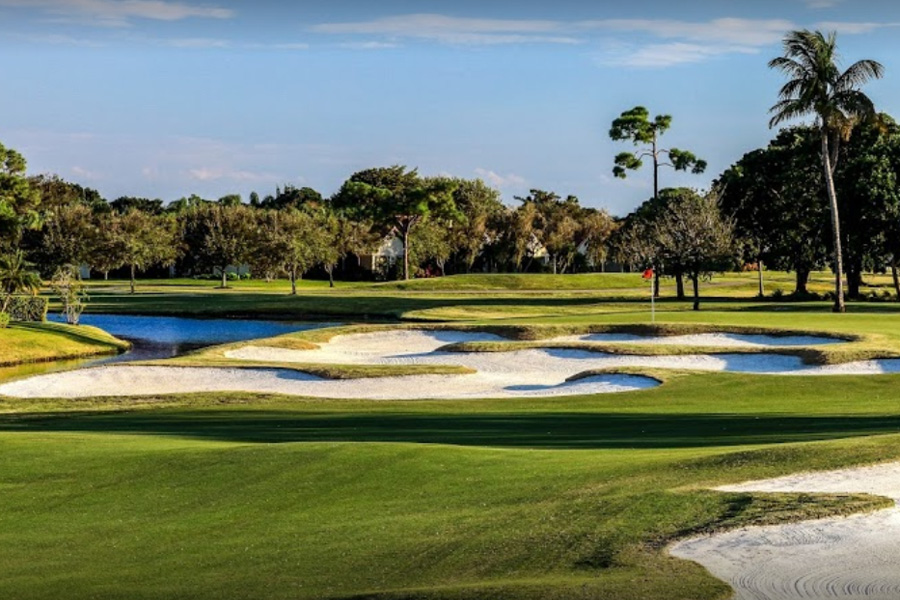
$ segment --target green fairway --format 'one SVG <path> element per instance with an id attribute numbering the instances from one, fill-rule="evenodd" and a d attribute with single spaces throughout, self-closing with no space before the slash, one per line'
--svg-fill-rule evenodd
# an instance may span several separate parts
<path id="1" fill-rule="evenodd" d="M 704 486 L 808 468 L 823 468 L 900 457 L 900 423 L 893 377 L 837 378 L 827 394 L 805 379 L 785 404 L 785 379 L 730 375 L 676 377 L 660 390 L 623 395 L 522 402 L 500 401 L 422 403 L 296 402 L 232 394 L 169 399 L 156 408 L 144 401 L 36 403 L 9 400 L 2 405 L 3 493 L 0 497 L 0 592 L 6 597 L 348 598 L 366 595 L 389 598 L 717 598 L 726 596 L 726 588 L 695 566 L 664 556 L 664 544 L 684 534 L 740 524 L 875 508 L 881 500 L 787 495 L 765 498 L 702 491 Z"/>
<path id="2" fill-rule="evenodd" d="M 900 375 L 800 377 L 658 371 L 659 388 L 618 394 L 509 400 L 409 401 L 308 400 L 249 393 L 35 400 L 0 398 L 0 598 L 161 598 L 519 600 L 558 599 L 725 600 L 731 590 L 698 566 L 667 556 L 666 545 L 685 536 L 726 528 L 879 509 L 889 501 L 866 496 L 716 493 L 711 486 L 791 473 L 900 459 Z M 407 292 L 402 284 L 303 289 L 297 298 L 269 291 L 256 281 L 225 292 L 187 282 L 148 285 L 133 297 L 97 283 L 92 308 L 97 311 L 269 316 L 344 315 L 347 321 L 413 318 L 496 331 L 529 344 L 561 334 L 608 329 L 672 334 L 724 330 L 832 333 L 848 341 L 816 350 L 822 363 L 894 355 L 900 350 L 900 308 L 888 303 L 852 303 L 849 315 L 832 315 L 827 304 L 753 301 L 752 273 L 725 282 L 732 291 L 706 303 L 699 314 L 675 300 L 661 303 L 657 329 L 650 329 L 647 303 L 619 295 L 612 278 L 605 290 L 582 291 L 578 280 L 556 292 L 510 289 L 441 289 L 426 282 Z M 322 366 L 320 376 L 353 377 L 409 373 L 409 366 Z M 299 351 L 328 340 L 334 330 L 316 330 L 275 338 L 266 344 Z M 174 365 L 229 366 L 220 347 L 171 361 Z M 368 331 L 381 325 L 367 325 L 343 331 Z"/>

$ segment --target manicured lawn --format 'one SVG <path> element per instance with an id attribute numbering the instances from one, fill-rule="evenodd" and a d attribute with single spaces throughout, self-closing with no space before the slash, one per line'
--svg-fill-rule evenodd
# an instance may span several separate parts
<path id="1" fill-rule="evenodd" d="M 709 484 L 900 457 L 900 422 L 895 377 L 846 377 L 827 382 L 721 374 L 678 376 L 658 390 L 611 396 L 527 401 L 384 403 L 296 401 L 232 394 L 175 398 L 154 407 L 146 401 L 3 402 L 0 522 L 0 595 L 19 598 L 225 598 L 725 598 L 727 589 L 696 566 L 665 556 L 665 543 L 687 533 L 789 517 L 840 513 L 884 505 L 876 499 L 796 496 L 755 497 L 703 491 Z"/>

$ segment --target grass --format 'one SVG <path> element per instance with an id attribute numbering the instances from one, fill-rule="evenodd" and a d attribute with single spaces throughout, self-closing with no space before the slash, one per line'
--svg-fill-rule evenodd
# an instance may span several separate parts
<path id="1" fill-rule="evenodd" d="M 593 599 L 706 600 L 729 598 L 730 589 L 698 566 L 666 555 L 665 547 L 680 537 L 735 527 L 876 510 L 890 504 L 886 499 L 859 495 L 716 493 L 709 487 L 807 470 L 838 468 L 900 459 L 900 376 L 782 377 L 727 373 L 700 374 L 657 370 L 651 373 L 664 383 L 656 389 L 610 395 L 496 400 L 376 402 L 307 399 L 237 393 L 62 400 L 0 400 L 0 598 L 97 598 L 471 600 Z M 649 328 L 647 307 L 611 278 L 604 289 L 583 290 L 574 278 L 569 289 L 544 293 L 540 279 L 503 282 L 497 278 L 327 289 L 309 286 L 295 299 L 252 283 L 227 292 L 187 282 L 150 288 L 132 298 L 98 284 L 92 295 L 99 310 L 205 315 L 348 316 L 347 320 L 421 318 L 408 326 L 466 327 L 506 334 L 513 344 L 535 344 L 554 336 L 592 331 L 624 331 L 673 334 L 712 331 L 831 333 L 849 342 L 822 349 L 833 360 L 900 351 L 900 311 L 890 304 L 853 304 L 848 315 L 831 315 L 826 303 L 757 302 L 752 275 L 728 276 L 699 314 L 679 302 L 662 302 L 658 328 Z M 277 337 L 264 344 L 303 350 L 340 333 L 371 331 L 384 326 L 370 323 Z M 207 366 L 224 360 L 222 346 L 177 359 Z M 370 376 L 330 365 L 330 376 Z"/>
<path id="2" fill-rule="evenodd" d="M 678 376 L 661 389 L 615 396 L 509 401 L 367 403 L 299 400 L 238 394 L 197 395 L 161 399 L 1 402 L 0 448 L 5 458 L 0 477 L 0 593 L 6 597 L 269 598 L 725 598 L 728 588 L 694 565 L 665 556 L 664 546 L 681 536 L 743 525 L 871 510 L 886 506 L 886 500 L 864 496 L 757 495 L 708 492 L 708 486 L 808 469 L 838 467 L 900 457 L 900 425 L 893 377 L 839 377 L 826 393 L 805 381 L 722 374 Z M 783 400 L 787 384 L 794 391 L 790 404 Z"/>
<path id="3" fill-rule="evenodd" d="M 0 367 L 31 363 L 54 361 L 106 354 L 115 354 L 127 349 L 129 344 L 110 335 L 99 329 L 87 326 L 74 326 L 52 323 L 14 323 L 5 329 L 0 329 Z"/>

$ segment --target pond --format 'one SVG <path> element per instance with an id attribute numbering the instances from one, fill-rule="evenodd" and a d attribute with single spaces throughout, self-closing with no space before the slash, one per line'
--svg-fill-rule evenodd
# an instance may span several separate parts
<path id="1" fill-rule="evenodd" d="M 99 328 L 119 338 L 132 342 L 132 350 L 121 355 L 91 360 L 91 364 L 110 363 L 171 358 L 203 347 L 277 336 L 300 331 L 334 326 L 334 323 L 316 323 L 237 319 L 208 319 L 100 314 L 87 314 L 82 316 L 81 323 Z M 60 315 L 50 315 L 47 320 L 64 322 Z"/>
<path id="2" fill-rule="evenodd" d="M 169 358 L 208 346 L 276 336 L 299 331 L 335 326 L 335 323 L 288 322 L 264 320 L 207 319 L 99 314 L 82 315 L 81 324 L 98 327 L 117 337 L 132 342 L 132 350 L 119 355 L 42 363 L 36 363 L 0 368 L 0 381 L 83 367 L 126 362 Z M 50 314 L 47 319 L 54 322 L 65 322 L 59 314 Z"/>

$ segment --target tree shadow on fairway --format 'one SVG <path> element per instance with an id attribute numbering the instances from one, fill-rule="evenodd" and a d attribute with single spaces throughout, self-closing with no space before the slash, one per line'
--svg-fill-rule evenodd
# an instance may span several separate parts
<path id="1" fill-rule="evenodd" d="M 815 441 L 852 437 L 900 433 L 900 416 L 866 416 L 862 417 L 681 414 L 677 415 L 649 414 L 567 413 L 492 414 L 353 413 L 349 414 L 312 413 L 283 410 L 243 410 L 230 408 L 210 410 L 164 410 L 149 412 L 84 414 L 65 416 L 48 414 L 28 415 L 0 421 L 0 432 L 96 432 L 159 435 L 254 443 L 325 442 L 398 442 L 510 448 L 565 449 L 688 448 Z"/>

